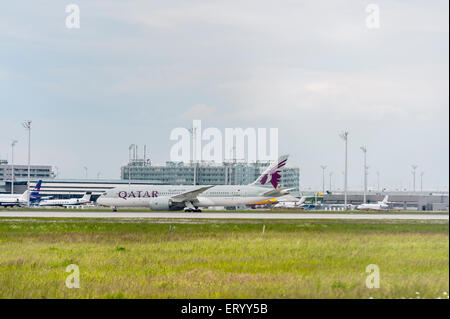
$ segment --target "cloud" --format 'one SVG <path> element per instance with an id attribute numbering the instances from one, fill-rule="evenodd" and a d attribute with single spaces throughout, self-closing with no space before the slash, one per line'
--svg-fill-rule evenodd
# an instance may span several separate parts
<path id="1" fill-rule="evenodd" d="M 421 121 L 425 118 L 429 121 L 442 121 L 442 114 L 448 111 L 446 88 L 448 81 L 446 74 L 442 65 L 429 65 L 423 64 L 418 66 L 381 68 L 377 70 L 347 71 L 319 71 L 300 68 L 272 67 L 253 68 L 245 79 L 223 83 L 219 87 L 223 94 L 233 96 L 233 104 L 237 105 L 234 113 L 234 118 L 245 118 L 252 119 L 256 117 L 264 118 L 270 113 L 272 118 L 276 117 L 280 120 L 291 116 L 308 117 L 327 113 L 330 120 L 377 121 L 384 119 L 391 121 Z"/>
<path id="2" fill-rule="evenodd" d="M 312 82 L 306 85 L 306 89 L 307 91 L 316 92 L 321 92 L 326 91 L 330 89 L 330 87 L 329 83 L 325 81 L 326 82 Z"/>
<path id="3" fill-rule="evenodd" d="M 83 154 L 84 165 L 100 167 L 105 176 L 118 176 L 118 167 L 125 162 L 129 143 L 148 143 L 154 159 L 164 162 L 168 156 L 168 127 L 175 127 L 197 118 L 207 120 L 217 127 L 280 127 L 280 142 L 302 166 L 302 183 L 309 185 L 320 184 L 316 177 L 317 162 L 325 159 L 338 172 L 341 164 L 335 155 L 341 149 L 336 132 L 344 128 L 351 130 L 352 143 L 367 143 L 371 151 L 372 167 L 389 157 L 383 168 L 387 183 L 398 183 L 399 178 L 410 178 L 410 172 L 402 173 L 391 165 L 393 161 L 401 162 L 400 150 L 427 170 L 430 181 L 448 185 L 448 1 L 379 1 L 382 28 L 372 31 L 365 27 L 367 1 L 342 0 L 338 1 L 199 0 L 166 2 L 146 0 L 122 1 L 99 1 L 79 0 L 82 27 L 78 30 L 66 30 L 64 5 L 55 0 L 48 0 L 38 6 L 23 6 L 22 2 L 9 2 L 0 13 L 0 36 L 3 40 L 0 52 L 0 104 L 8 108 L 0 121 L 16 123 L 29 116 L 39 125 L 39 116 L 51 123 L 36 129 L 46 147 L 36 148 L 35 152 L 44 152 L 54 145 L 71 145 Z M 64 159 L 68 155 L 63 152 L 53 159 L 67 175 L 78 176 L 82 170 Z M 20 125 L 17 134 L 6 128 L 0 132 L 0 146 L 8 150 L 10 141 L 23 135 Z M 103 148 L 83 149 L 87 141 L 98 142 L 91 138 L 105 129 L 108 133 L 101 143 Z M 54 140 L 54 128 L 57 123 L 65 123 L 58 131 L 64 143 Z M 356 171 L 353 183 L 359 182 L 360 171 Z M 375 154 L 376 143 L 383 144 Z"/>
<path id="4" fill-rule="evenodd" d="M 217 114 L 217 108 L 204 104 L 196 104 L 188 109 L 188 110 L 181 114 L 181 118 L 185 120 L 193 120 L 197 119 L 204 120 L 213 119 Z"/>

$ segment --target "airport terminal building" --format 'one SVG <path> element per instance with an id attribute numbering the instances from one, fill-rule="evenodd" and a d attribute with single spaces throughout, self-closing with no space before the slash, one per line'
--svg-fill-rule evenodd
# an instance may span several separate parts
<path id="1" fill-rule="evenodd" d="M 14 179 L 23 179 L 28 177 L 28 165 L 19 165 L 15 164 L 14 166 L 10 164 L 5 160 L 0 160 L 0 181 L 11 180 L 13 175 L 13 166 L 14 168 Z M 30 179 L 48 179 L 53 177 L 52 166 L 48 165 L 30 165 Z"/>
<path id="2" fill-rule="evenodd" d="M 449 211 L 449 194 L 444 192 L 413 192 L 391 191 L 385 192 L 369 192 L 366 196 L 366 203 L 377 203 L 378 201 L 382 201 L 385 196 L 388 195 L 388 204 L 390 209 L 395 210 L 418 211 Z M 343 193 L 339 192 L 339 193 L 326 194 L 323 198 L 323 203 L 327 205 L 343 205 L 345 201 L 345 197 Z M 353 205 L 359 205 L 363 203 L 364 196 L 362 191 L 349 191 L 347 197 L 347 203 Z"/>

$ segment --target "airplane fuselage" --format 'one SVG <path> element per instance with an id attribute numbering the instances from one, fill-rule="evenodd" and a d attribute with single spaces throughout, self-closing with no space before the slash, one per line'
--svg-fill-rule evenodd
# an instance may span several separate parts
<path id="1" fill-rule="evenodd" d="M 61 206 L 80 205 L 85 204 L 89 202 L 90 201 L 87 201 L 79 199 L 68 199 L 66 200 L 44 200 L 39 203 L 39 206 Z"/>
<path id="2" fill-rule="evenodd" d="M 11 206 L 9 207 L 15 206 L 19 206 L 24 204 L 27 202 L 25 202 L 18 197 L 4 197 L 0 198 L 0 206 L 6 207 Z"/>
<path id="3" fill-rule="evenodd" d="M 358 205 L 357 208 L 359 210 L 388 210 L 389 208 L 389 206 L 385 204 L 360 204 L 362 205 Z"/>
<path id="4" fill-rule="evenodd" d="M 158 199 L 169 198 L 197 189 L 202 186 L 178 185 L 155 185 L 153 186 L 132 186 L 115 188 L 105 193 L 97 199 L 97 203 L 101 205 L 113 207 L 150 207 L 150 202 Z M 268 196 L 262 195 L 271 190 L 270 188 L 250 185 L 217 185 L 201 193 L 193 203 L 196 207 L 225 206 L 240 206 L 273 198 L 273 195 Z"/>

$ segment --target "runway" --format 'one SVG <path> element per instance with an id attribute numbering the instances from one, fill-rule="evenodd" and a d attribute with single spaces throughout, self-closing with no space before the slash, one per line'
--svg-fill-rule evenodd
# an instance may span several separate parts
<path id="1" fill-rule="evenodd" d="M 217 213 L 211 212 L 195 213 L 173 212 L 100 212 L 78 211 L 74 212 L 70 211 L 0 211 L 0 217 L 30 217 L 34 218 L 38 217 L 53 218 L 110 218 L 159 219 L 235 219 L 286 220 L 316 219 L 327 220 L 337 219 L 338 220 L 445 220 L 449 220 L 449 214 L 410 214 L 406 213 L 402 214 L 396 213 L 392 214 L 362 213 L 348 214 L 350 213 L 250 213 Z"/>

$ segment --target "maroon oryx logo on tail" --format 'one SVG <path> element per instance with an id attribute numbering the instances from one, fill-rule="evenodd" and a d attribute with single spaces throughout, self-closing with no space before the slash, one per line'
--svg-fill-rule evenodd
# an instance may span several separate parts
<path id="1" fill-rule="evenodd" d="M 277 188 L 279 182 L 281 178 L 280 174 L 278 174 L 282 171 L 279 169 L 286 165 L 286 163 L 287 159 L 285 159 L 279 163 L 278 164 L 278 165 L 271 169 L 268 173 L 264 174 L 260 181 L 261 185 L 265 185 L 267 183 L 269 175 L 271 176 L 270 181 L 274 188 Z"/>

